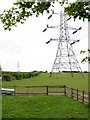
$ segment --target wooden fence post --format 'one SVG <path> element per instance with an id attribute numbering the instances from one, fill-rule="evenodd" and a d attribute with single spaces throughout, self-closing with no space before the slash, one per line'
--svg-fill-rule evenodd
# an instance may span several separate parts
<path id="1" fill-rule="evenodd" d="M 64 93 L 66 96 L 66 85 L 64 85 Z"/>
<path id="2" fill-rule="evenodd" d="M 82 102 L 84 102 L 84 89 L 82 92 Z"/>
<path id="3" fill-rule="evenodd" d="M 90 107 L 90 92 L 88 92 L 88 107 Z"/>
<path id="4" fill-rule="evenodd" d="M 77 101 L 78 99 L 78 88 L 77 90 Z"/>
<path id="5" fill-rule="evenodd" d="M 14 95 L 16 95 L 16 86 L 14 84 Z"/>
<path id="6" fill-rule="evenodd" d="M 28 88 L 28 94 L 29 96 L 30 87 L 29 85 Z"/>
<path id="7" fill-rule="evenodd" d="M 71 96 L 73 99 L 73 88 L 71 88 Z"/>
<path id="8" fill-rule="evenodd" d="M 47 91 L 46 93 L 48 96 L 48 86 L 46 87 Z"/>

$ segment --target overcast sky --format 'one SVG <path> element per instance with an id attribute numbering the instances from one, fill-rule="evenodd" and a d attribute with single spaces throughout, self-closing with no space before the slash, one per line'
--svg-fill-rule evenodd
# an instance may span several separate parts
<path id="1" fill-rule="evenodd" d="M 51 30 L 49 30 L 45 33 L 42 32 L 46 25 L 47 24 L 51 25 L 58 24 L 56 18 L 54 17 L 48 21 L 47 18 L 50 15 L 45 14 L 42 16 L 42 15 L 37 18 L 34 16 L 28 19 L 27 20 L 24 25 L 18 24 L 18 27 L 14 28 L 13 26 L 12 31 L 4 31 L 1 22 L 0 25 L 0 62 L 3 71 L 7 70 L 12 71 L 17 71 L 18 69 L 17 65 L 19 61 L 20 67 L 20 71 L 30 71 L 34 70 L 51 71 L 52 66 L 55 59 L 57 48 L 59 43 L 54 41 L 47 45 L 45 43 L 53 36 L 54 38 L 59 37 L 58 33 L 56 33 Z M 86 20 L 85 22 L 77 20 L 74 23 L 73 19 L 71 19 L 68 24 L 71 26 L 78 28 L 82 26 L 82 30 L 77 33 L 74 35 L 71 34 L 71 30 L 70 32 L 71 38 L 76 39 L 80 39 L 80 42 L 73 45 L 74 49 L 74 51 L 78 60 L 83 71 L 88 69 L 88 68 L 87 64 L 82 64 L 81 61 L 85 55 L 81 55 L 80 52 L 82 50 L 87 50 L 88 48 L 88 21 Z M 7 1 L 0 0 L 0 13 L 2 13 L 4 9 L 7 9 L 12 7 L 12 0 L 5 0 Z M 58 8 L 58 6 L 56 10 L 57 12 Z"/>

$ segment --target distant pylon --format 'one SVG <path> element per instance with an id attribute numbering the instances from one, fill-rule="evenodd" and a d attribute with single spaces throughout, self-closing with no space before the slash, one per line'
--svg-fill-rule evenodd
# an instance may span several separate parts
<path id="1" fill-rule="evenodd" d="M 58 79 L 58 74 L 63 71 L 71 71 L 71 75 L 73 78 L 73 72 L 76 71 L 82 73 L 82 71 L 78 61 L 75 54 L 73 50 L 73 46 L 71 46 L 77 42 L 79 42 L 79 40 L 71 40 L 70 38 L 68 29 L 76 30 L 72 33 L 74 34 L 79 30 L 81 30 L 81 26 L 79 29 L 73 28 L 68 27 L 67 21 L 72 18 L 68 18 L 67 20 L 67 16 L 66 13 L 65 13 L 61 10 L 60 14 L 59 12 L 60 17 L 60 21 L 59 25 L 55 26 L 49 26 L 48 24 L 46 29 L 45 28 L 43 32 L 44 32 L 48 29 L 47 28 L 55 28 L 57 29 L 58 27 L 59 31 L 60 34 L 58 39 L 53 39 L 52 38 L 47 42 L 45 43 L 47 44 L 52 41 L 54 41 L 52 40 L 56 41 L 58 40 L 59 44 L 58 42 L 58 47 L 55 60 L 52 68 L 50 76 L 53 75 L 51 74 L 55 72 L 57 73 L 57 77 Z M 52 15 L 56 14 L 58 14 L 53 12 L 55 11 L 53 11 Z M 48 17 L 49 20 L 52 16 L 49 16 L 51 17 Z M 82 75 L 84 78 L 83 74 Z"/>
<path id="2" fill-rule="evenodd" d="M 17 68 L 17 72 L 20 72 L 20 66 L 18 61 Z"/>

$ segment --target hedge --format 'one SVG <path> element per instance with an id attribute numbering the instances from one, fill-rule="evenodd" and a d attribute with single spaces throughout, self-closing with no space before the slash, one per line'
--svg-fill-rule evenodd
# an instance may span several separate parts
<path id="1" fill-rule="evenodd" d="M 19 80 L 22 79 L 34 77 L 39 75 L 41 72 L 37 71 L 27 72 L 14 72 L 2 71 L 3 79 L 3 80 L 10 81 L 13 79 Z M 7 77 L 6 78 L 6 76 L 7 76 Z"/>
<path id="2" fill-rule="evenodd" d="M 2 76 L 2 80 L 9 81 L 13 80 L 13 76 L 9 74 L 3 74 Z"/>

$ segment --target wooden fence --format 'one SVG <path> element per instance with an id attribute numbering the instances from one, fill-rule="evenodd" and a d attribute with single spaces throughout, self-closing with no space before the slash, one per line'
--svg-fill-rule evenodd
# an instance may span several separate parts
<path id="1" fill-rule="evenodd" d="M 3 86 L 6 88 L 13 88 L 15 90 L 14 95 L 64 95 L 71 96 L 71 97 L 84 103 L 87 103 L 90 107 L 90 92 L 87 92 L 83 90 L 82 91 L 78 89 L 74 89 L 69 87 L 65 85 L 61 86 Z"/>
<path id="2" fill-rule="evenodd" d="M 87 92 L 83 90 L 82 91 L 78 89 L 74 89 L 67 86 L 66 87 L 66 94 L 67 96 L 71 96 L 73 98 L 82 102 L 90 104 L 89 101 L 90 103 L 89 94 L 90 96 L 90 92 Z"/>

